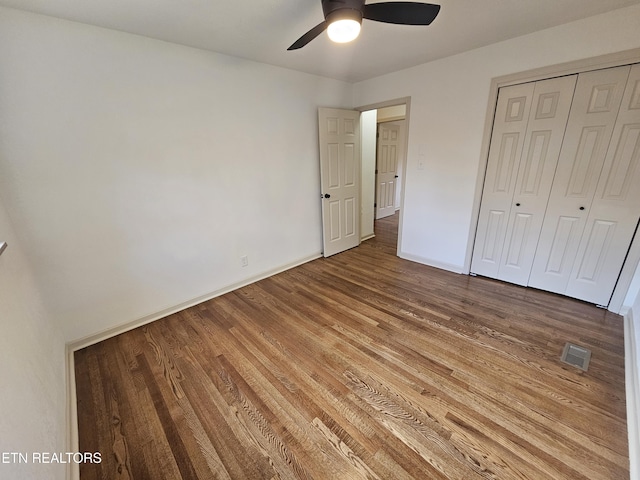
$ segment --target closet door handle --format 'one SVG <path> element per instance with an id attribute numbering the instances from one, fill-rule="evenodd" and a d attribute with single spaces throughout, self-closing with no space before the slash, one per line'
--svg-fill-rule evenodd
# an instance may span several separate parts
<path id="1" fill-rule="evenodd" d="M 520 203 L 516 203 L 517 208 L 518 207 L 522 205 Z"/>
<path id="2" fill-rule="evenodd" d="M 579 211 L 580 209 L 582 211 L 586 209 L 584 208 L 586 207 L 583 206 L 579 207 Z"/>

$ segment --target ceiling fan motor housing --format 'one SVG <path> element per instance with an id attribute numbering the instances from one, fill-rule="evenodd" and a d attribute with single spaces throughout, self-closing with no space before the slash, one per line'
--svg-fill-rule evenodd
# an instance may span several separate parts
<path id="1" fill-rule="evenodd" d="M 322 0 L 322 6 L 325 19 L 330 24 L 333 20 L 346 19 L 353 19 L 361 23 L 363 16 L 363 12 L 365 0 Z"/>

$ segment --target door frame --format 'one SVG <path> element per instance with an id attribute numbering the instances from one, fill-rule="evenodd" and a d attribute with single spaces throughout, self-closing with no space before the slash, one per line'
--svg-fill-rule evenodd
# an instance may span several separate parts
<path id="1" fill-rule="evenodd" d="M 402 97 L 393 99 L 355 107 L 354 110 L 362 112 L 400 105 L 405 105 L 405 133 L 403 143 L 404 154 L 401 160 L 402 164 L 401 192 L 400 197 L 400 214 L 398 228 L 398 238 L 396 248 L 396 255 L 400 255 L 400 247 L 402 243 L 402 233 L 404 205 L 406 186 L 406 177 L 409 139 L 410 113 L 411 97 Z M 375 200 L 375 191 L 374 193 L 374 202 Z M 362 211 L 360 217 L 362 220 Z"/>
<path id="2" fill-rule="evenodd" d="M 464 266 L 463 272 L 470 274 L 471 260 L 479 217 L 481 200 L 488 160 L 492 129 L 499 88 L 522 83 L 533 82 L 550 78 L 581 73 L 589 71 L 631 64 L 640 63 L 640 48 L 553 65 L 493 78 L 491 82 L 478 170 L 476 184 L 476 188 Z M 637 267 L 640 262 L 640 235 L 636 234 L 632 241 L 628 255 L 624 263 L 617 283 L 607 309 L 619 314 Z"/>

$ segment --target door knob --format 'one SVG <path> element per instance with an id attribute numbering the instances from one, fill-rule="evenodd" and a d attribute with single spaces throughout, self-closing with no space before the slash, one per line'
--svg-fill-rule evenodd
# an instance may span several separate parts
<path id="1" fill-rule="evenodd" d="M 323 197 L 328 199 L 329 197 L 330 199 L 330 194 L 324 194 Z"/>
<path id="2" fill-rule="evenodd" d="M 582 211 L 583 210 L 585 210 L 585 208 L 586 207 L 582 206 L 578 209 Z"/>
<path id="3" fill-rule="evenodd" d="M 518 207 L 522 205 L 520 203 L 516 203 L 517 208 Z"/>

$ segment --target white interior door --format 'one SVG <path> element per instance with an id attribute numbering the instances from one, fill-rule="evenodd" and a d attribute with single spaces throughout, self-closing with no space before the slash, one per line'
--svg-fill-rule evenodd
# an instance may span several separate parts
<path id="1" fill-rule="evenodd" d="M 359 125 L 360 113 L 356 111 L 339 109 L 319 108 L 319 134 L 323 231 L 323 255 L 327 257 L 356 246 L 360 243 L 360 136 Z"/>
<path id="2" fill-rule="evenodd" d="M 375 218 L 379 219 L 395 214 L 395 202 L 397 181 L 398 153 L 400 148 L 399 141 L 400 126 L 382 123 L 378 126 L 378 132 L 376 156 L 376 211 Z"/>
<path id="3" fill-rule="evenodd" d="M 529 282 L 530 286 L 562 294 L 566 292 L 597 187 L 614 129 L 630 69 L 627 66 L 579 74 L 575 95 L 545 218 Z"/>

